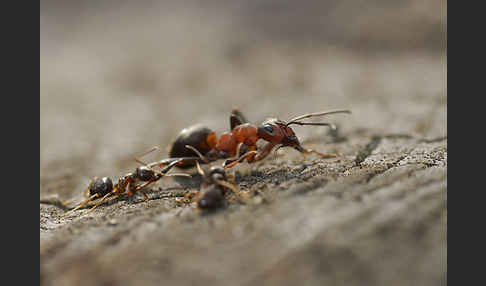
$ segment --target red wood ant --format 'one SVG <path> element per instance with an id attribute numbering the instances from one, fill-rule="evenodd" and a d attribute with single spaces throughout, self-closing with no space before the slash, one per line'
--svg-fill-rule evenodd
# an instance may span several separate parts
<path id="1" fill-rule="evenodd" d="M 339 113 L 352 113 L 348 110 L 335 110 L 323 112 L 311 113 L 295 117 L 286 122 L 275 118 L 271 118 L 264 121 L 261 125 L 257 126 L 248 122 L 242 113 L 235 108 L 230 115 L 230 122 L 231 132 L 225 132 L 218 138 L 215 132 L 203 125 L 197 124 L 182 130 L 171 147 L 169 153 L 170 158 L 152 163 L 148 166 L 158 166 L 162 167 L 171 163 L 175 160 L 179 160 L 178 167 L 184 168 L 193 167 L 196 161 L 207 163 L 220 159 L 235 158 L 226 160 L 223 164 L 223 168 L 230 168 L 246 159 L 249 164 L 263 159 L 268 156 L 274 147 L 278 146 L 276 150 L 283 147 L 291 147 L 304 154 L 314 153 L 324 158 L 333 158 L 337 155 L 321 153 L 314 150 L 303 148 L 300 143 L 294 132 L 289 126 L 293 124 L 300 125 L 328 126 L 332 129 L 336 129 L 336 125 L 329 123 L 320 123 L 304 122 L 300 120 L 308 118 Z M 267 141 L 262 150 L 258 150 L 256 143 L 260 139 Z"/>
<path id="2" fill-rule="evenodd" d="M 134 158 L 138 162 L 143 163 L 143 166 L 137 167 L 135 171 L 127 174 L 119 178 L 117 182 L 114 185 L 112 179 L 108 177 L 97 178 L 99 177 L 94 177 L 83 193 L 86 196 L 89 192 L 89 197 L 70 210 L 60 215 L 60 216 L 64 216 L 74 211 L 83 207 L 92 201 L 101 198 L 101 200 L 95 204 L 92 208 L 84 213 L 84 215 L 94 210 L 98 206 L 102 204 L 110 196 L 118 197 L 124 193 L 128 196 L 132 196 L 138 191 L 151 184 L 156 182 L 163 177 L 172 176 L 191 176 L 188 174 L 166 174 L 181 161 L 175 160 L 169 164 L 163 169 L 160 171 L 155 170 L 145 164 L 137 157 Z M 147 200 L 148 198 L 146 194 L 142 193 Z M 137 185 L 138 182 L 143 182 L 141 183 Z"/>

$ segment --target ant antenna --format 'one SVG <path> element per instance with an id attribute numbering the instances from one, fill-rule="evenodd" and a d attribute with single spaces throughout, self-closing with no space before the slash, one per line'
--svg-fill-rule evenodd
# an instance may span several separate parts
<path id="1" fill-rule="evenodd" d="M 155 146 L 153 147 L 149 150 L 139 155 L 134 157 L 135 161 L 142 165 L 146 166 L 147 164 L 144 162 L 140 160 L 140 158 L 145 156 L 150 153 L 160 148 L 157 146 Z"/>
<path id="2" fill-rule="evenodd" d="M 80 203 L 74 208 L 66 212 L 59 215 L 60 217 L 65 216 L 83 207 L 88 204 L 88 203 L 92 201 L 100 196 L 99 194 L 94 194 L 85 200 Z M 107 194 L 107 195 L 112 193 L 111 192 Z"/>
<path id="3" fill-rule="evenodd" d="M 323 126 L 329 126 L 332 130 L 336 130 L 337 129 L 336 125 L 335 125 L 331 123 L 311 123 L 295 121 L 294 122 L 290 122 L 285 125 L 287 126 L 291 124 L 302 125 L 306 125 Z"/>
<path id="4" fill-rule="evenodd" d="M 328 123 L 310 123 L 300 122 L 299 120 L 307 118 L 315 117 L 316 116 L 322 116 L 331 114 L 342 113 L 346 113 L 351 114 L 351 110 L 346 110 L 340 109 L 338 110 L 334 110 L 322 112 L 312 113 L 306 114 L 292 118 L 287 124 L 286 122 L 286 126 L 289 126 L 290 124 L 307 125 L 312 125 L 329 126 L 333 129 L 335 129 L 335 125 Z"/>

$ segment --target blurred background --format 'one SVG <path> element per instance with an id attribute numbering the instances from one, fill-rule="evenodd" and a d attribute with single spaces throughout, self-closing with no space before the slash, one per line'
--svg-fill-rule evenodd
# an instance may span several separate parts
<path id="1" fill-rule="evenodd" d="M 197 122 L 206 124 L 220 133 L 229 129 L 228 115 L 233 107 L 239 107 L 253 123 L 258 123 L 268 117 L 285 119 L 305 113 L 338 108 L 347 108 L 353 110 L 353 116 L 338 115 L 329 120 L 339 124 L 342 134 L 407 134 L 428 139 L 446 136 L 446 37 L 447 31 L 446 2 L 413 0 L 399 1 L 367 0 L 293 1 L 289 0 L 123 1 L 69 1 L 43 0 L 40 6 L 40 193 L 63 193 L 67 197 L 78 193 L 92 176 L 105 174 L 113 177 L 134 167 L 133 156 L 155 145 L 161 146 L 161 151 L 150 158 L 162 158 L 167 154 L 165 148 L 181 129 Z M 295 127 L 298 136 L 304 140 L 327 134 L 324 128 Z"/>

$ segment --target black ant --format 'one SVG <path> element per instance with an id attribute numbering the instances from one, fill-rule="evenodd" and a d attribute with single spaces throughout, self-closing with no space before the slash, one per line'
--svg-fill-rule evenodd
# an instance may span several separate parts
<path id="1" fill-rule="evenodd" d="M 241 190 L 235 185 L 229 182 L 224 168 L 217 166 L 212 166 L 206 174 L 202 169 L 198 161 L 195 161 L 198 173 L 202 176 L 203 180 L 200 186 L 200 190 L 186 194 L 185 198 L 196 201 L 198 209 L 207 210 L 213 210 L 223 206 L 225 201 L 225 196 L 230 189 L 236 196 L 242 196 Z"/>
<path id="2" fill-rule="evenodd" d="M 101 200 L 95 204 L 92 208 L 84 213 L 84 215 L 94 210 L 98 206 L 102 204 L 108 197 L 113 196 L 116 198 L 125 193 L 127 196 L 131 196 L 140 190 L 151 184 L 156 182 L 163 177 L 172 176 L 191 176 L 188 174 L 167 174 L 172 168 L 182 161 L 175 160 L 169 164 L 163 169 L 160 171 L 155 170 L 145 164 L 138 157 L 134 157 L 136 161 L 145 165 L 137 167 L 135 171 L 127 174 L 119 178 L 117 182 L 114 185 L 112 179 L 108 177 L 97 178 L 99 177 L 94 177 L 83 193 L 86 196 L 89 192 L 89 197 L 67 212 L 60 215 L 60 216 L 64 216 L 74 211 L 83 207 L 92 201 L 101 198 Z M 142 192 L 142 193 L 147 201 L 148 196 Z M 137 184 L 138 182 L 144 182 L 138 185 Z"/>
<path id="3" fill-rule="evenodd" d="M 169 154 L 170 158 L 155 162 L 149 165 L 152 167 L 157 165 L 161 167 L 169 164 L 176 160 L 180 160 L 177 166 L 183 168 L 193 167 L 196 161 L 207 163 L 220 159 L 235 158 L 226 160 L 223 164 L 223 168 L 230 168 L 246 159 L 249 164 L 264 159 L 272 150 L 276 146 L 278 146 L 276 150 L 283 147 L 291 147 L 304 154 L 314 153 L 324 158 L 333 158 L 337 156 L 333 154 L 325 154 L 312 150 L 303 148 L 300 143 L 294 132 L 289 126 L 293 124 L 300 125 L 329 126 L 332 130 L 336 130 L 336 125 L 329 123 L 321 123 L 303 122 L 302 119 L 339 113 L 352 113 L 348 110 L 335 110 L 323 112 L 311 113 L 295 117 L 286 122 L 275 118 L 271 118 L 264 121 L 261 125 L 257 126 L 248 122 L 244 115 L 239 110 L 234 109 L 230 116 L 230 122 L 231 132 L 225 132 L 218 138 L 215 132 L 203 125 L 197 124 L 182 130 L 170 148 Z M 260 139 L 267 141 L 262 150 L 258 150 L 256 143 Z"/>

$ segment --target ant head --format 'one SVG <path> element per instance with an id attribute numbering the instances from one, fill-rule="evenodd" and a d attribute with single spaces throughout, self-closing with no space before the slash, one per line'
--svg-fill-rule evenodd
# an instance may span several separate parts
<path id="1" fill-rule="evenodd" d="M 108 177 L 104 177 L 99 179 L 98 179 L 93 182 L 92 183 L 89 189 L 90 195 L 91 196 L 95 194 L 99 194 L 99 195 L 103 196 L 107 194 L 112 191 L 113 187 L 113 185 L 112 180 Z"/>
<path id="2" fill-rule="evenodd" d="M 212 166 L 209 171 L 208 176 L 209 180 L 213 181 L 216 180 L 225 180 L 226 178 L 226 174 L 224 168 L 217 166 Z"/>
<path id="3" fill-rule="evenodd" d="M 136 176 L 139 180 L 144 181 L 149 181 L 154 179 L 155 175 L 154 171 L 149 167 L 145 166 L 138 166 L 136 170 Z"/>
<path id="4" fill-rule="evenodd" d="M 196 165 L 198 173 L 205 179 L 206 183 L 213 184 L 219 181 L 222 181 L 226 180 L 226 174 L 224 168 L 217 166 L 212 166 L 209 171 L 210 172 L 204 172 L 201 167 L 198 161 L 196 161 Z"/>
<path id="5" fill-rule="evenodd" d="M 299 141 L 294 132 L 289 126 L 293 124 L 303 126 L 307 125 L 322 126 L 327 126 L 332 129 L 336 129 L 336 126 L 334 124 L 321 122 L 317 123 L 311 122 L 305 122 L 301 120 L 313 117 L 322 116 L 339 113 L 352 113 L 348 110 L 333 110 L 329 111 L 305 114 L 300 116 L 295 117 L 291 119 L 287 122 L 274 118 L 265 120 L 258 128 L 258 137 L 277 145 L 278 144 L 282 146 L 279 147 L 292 147 L 302 152 L 304 150 L 301 146 Z"/>
<path id="6" fill-rule="evenodd" d="M 294 132 L 291 128 L 287 126 L 287 123 L 281 120 L 275 118 L 271 118 L 264 121 L 258 128 L 258 136 L 263 139 L 269 142 L 282 145 L 282 147 L 287 146 L 293 147 L 300 146 L 300 143 Z"/>

